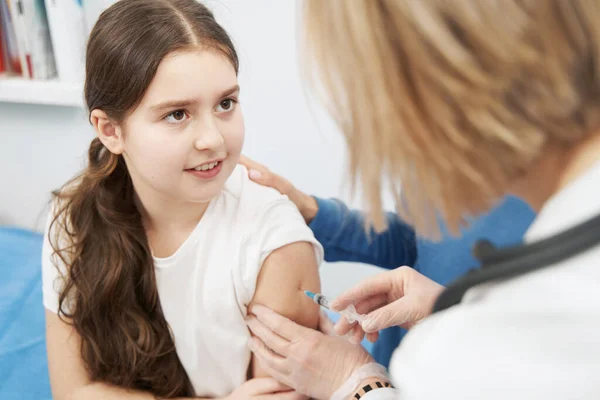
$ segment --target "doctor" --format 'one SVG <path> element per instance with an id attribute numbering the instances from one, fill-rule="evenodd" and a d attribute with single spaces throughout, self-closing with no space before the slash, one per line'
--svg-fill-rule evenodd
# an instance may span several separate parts
<path id="1" fill-rule="evenodd" d="M 397 195 L 399 212 L 411 218 L 418 234 L 433 235 L 437 216 L 456 230 L 468 215 L 476 215 L 492 207 L 500 197 L 512 192 L 527 201 L 539 214 L 525 236 L 527 247 L 504 251 L 481 245 L 476 249 L 485 266 L 446 290 L 410 268 L 400 268 L 369 279 L 338 298 L 335 305 L 339 310 L 352 303 L 369 316 L 362 326 L 369 333 L 395 324 L 412 328 L 392 358 L 389 376 L 362 348 L 337 337 L 305 329 L 261 306 L 255 306 L 247 324 L 256 337 L 248 344 L 268 373 L 302 393 L 318 399 L 580 399 L 597 399 L 600 395 L 600 232 L 598 219 L 600 210 L 600 0 L 502 0 L 400 0 L 336 1 L 308 0 L 305 8 L 306 42 L 319 87 L 348 141 L 352 176 L 359 180 L 369 202 L 372 221 L 382 227 L 381 187 L 390 183 Z"/>

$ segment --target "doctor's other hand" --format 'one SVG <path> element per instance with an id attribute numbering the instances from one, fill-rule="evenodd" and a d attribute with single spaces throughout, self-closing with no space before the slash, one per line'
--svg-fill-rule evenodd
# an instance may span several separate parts
<path id="1" fill-rule="evenodd" d="M 352 330 L 348 332 L 345 336 L 345 338 L 354 344 L 360 344 L 365 337 L 371 342 L 374 343 L 376 342 L 379 336 L 379 332 L 373 332 L 366 334 L 358 324 L 354 324 Z M 329 317 L 326 312 L 321 310 L 319 319 L 318 330 L 324 334 L 331 336 L 339 336 L 336 330 L 333 321 Z"/>
<path id="2" fill-rule="evenodd" d="M 318 205 L 315 199 L 311 196 L 299 190 L 288 180 L 272 172 L 265 166 L 242 155 L 240 158 L 239 163 L 245 166 L 248 170 L 250 179 L 255 182 L 261 185 L 273 188 L 289 198 L 296 206 L 307 223 L 310 223 L 316 215 L 318 210 Z"/>
<path id="3" fill-rule="evenodd" d="M 368 333 L 376 332 L 392 326 L 398 326 L 409 328 L 430 314 L 433 306 L 437 298 L 445 288 L 409 267 L 404 266 L 393 270 L 372 276 L 339 296 L 331 303 L 332 310 L 342 310 L 353 303 L 358 313 L 367 314 L 365 319 L 361 324 L 363 330 Z M 354 325 L 349 324 L 342 318 L 335 326 L 337 334 L 344 335 L 354 329 Z"/>
<path id="4" fill-rule="evenodd" d="M 362 346 L 353 344 L 340 337 L 326 335 L 318 331 L 299 325 L 263 306 L 255 305 L 250 311 L 252 316 L 247 319 L 247 325 L 255 337 L 251 338 L 248 345 L 266 373 L 300 393 L 316 399 L 329 399 L 336 390 L 345 383 L 352 374 L 364 365 L 373 362 L 371 357 Z"/>
<path id="5" fill-rule="evenodd" d="M 267 400 L 306 400 L 306 396 L 296 392 L 273 378 L 254 378 L 245 382 L 222 400 L 257 400 L 262 399 Z"/>

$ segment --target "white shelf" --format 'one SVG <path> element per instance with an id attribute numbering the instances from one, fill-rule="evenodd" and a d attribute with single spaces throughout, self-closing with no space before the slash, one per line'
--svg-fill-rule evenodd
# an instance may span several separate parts
<path id="1" fill-rule="evenodd" d="M 51 105 L 70 107 L 84 107 L 82 86 L 74 83 L 61 82 L 56 80 L 33 80 L 15 77 L 0 76 L 0 102 L 4 102 L 28 104 Z"/>

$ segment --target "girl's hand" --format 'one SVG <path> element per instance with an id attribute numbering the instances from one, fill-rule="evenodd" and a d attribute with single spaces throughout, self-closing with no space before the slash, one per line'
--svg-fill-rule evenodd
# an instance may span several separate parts
<path id="1" fill-rule="evenodd" d="M 294 391 L 287 386 L 282 384 L 273 378 L 255 378 L 245 382 L 229 395 L 221 400 L 305 400 L 306 397 Z"/>

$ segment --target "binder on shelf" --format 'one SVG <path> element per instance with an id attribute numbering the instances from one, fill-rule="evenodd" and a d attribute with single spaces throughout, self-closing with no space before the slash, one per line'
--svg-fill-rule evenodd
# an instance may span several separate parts
<path id="1" fill-rule="evenodd" d="M 47 14 L 55 61 L 59 79 L 66 82 L 83 82 L 85 59 L 84 57 L 85 49 L 86 34 L 83 9 L 81 0 L 45 0 Z"/>

